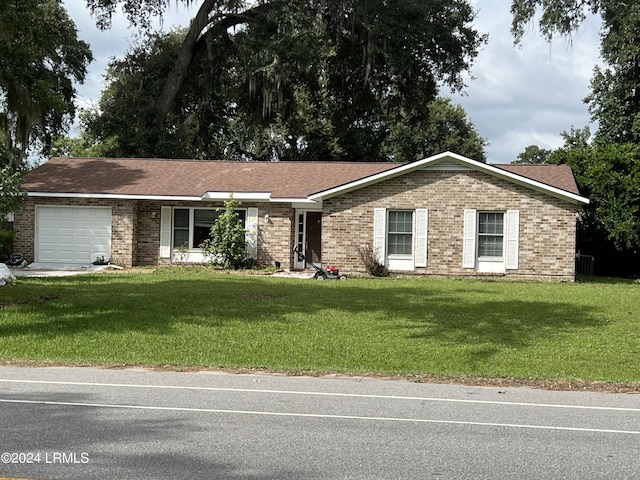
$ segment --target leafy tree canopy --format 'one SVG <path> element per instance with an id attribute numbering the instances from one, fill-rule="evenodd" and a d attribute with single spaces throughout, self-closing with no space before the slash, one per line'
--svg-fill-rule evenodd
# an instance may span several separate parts
<path id="1" fill-rule="evenodd" d="M 640 145 L 628 143 L 621 144 L 598 141 L 589 144 L 583 143 L 573 135 L 565 133 L 565 146 L 555 151 L 552 156 L 554 163 L 565 163 L 571 166 L 582 194 L 592 201 L 584 210 L 580 220 L 582 230 L 606 239 L 614 244 L 619 250 L 636 249 L 640 246 Z M 579 137 L 584 138 L 584 130 L 578 132 Z"/>
<path id="2" fill-rule="evenodd" d="M 85 130 L 100 143 L 109 143 L 106 153 L 116 156 L 145 156 L 271 160 L 327 160 L 332 159 L 365 160 L 413 160 L 449 149 L 483 161 L 485 143 L 468 120 L 463 109 L 444 99 L 433 100 L 437 92 L 437 82 L 425 65 L 420 66 L 407 60 L 405 78 L 392 75 L 386 56 L 393 52 L 374 53 L 369 67 L 362 54 L 373 48 L 349 30 L 342 32 L 339 42 L 327 35 L 327 26 L 309 25 L 309 13 L 291 8 L 287 18 L 279 17 L 263 26 L 251 25 L 237 32 L 226 32 L 228 46 L 194 58 L 187 77 L 166 116 L 158 114 L 155 100 L 160 97 L 173 70 L 188 31 L 153 34 L 122 58 L 111 62 L 107 74 L 107 84 L 99 104 L 100 113 L 89 117 Z"/>
<path id="3" fill-rule="evenodd" d="M 65 137 L 60 136 L 55 138 L 51 147 L 51 156 L 61 156 L 94 158 L 116 156 L 112 153 L 117 151 L 117 137 L 111 137 L 103 140 L 99 140 L 94 136 L 88 126 L 99 116 L 95 109 L 82 109 L 79 113 L 79 123 L 78 127 L 79 133 L 79 137 Z"/>
<path id="4" fill-rule="evenodd" d="M 0 229 L 8 213 L 13 212 L 22 204 L 25 196 L 21 189 L 21 183 L 24 172 L 22 169 L 16 170 L 8 165 L 0 166 Z"/>
<path id="5" fill-rule="evenodd" d="M 552 150 L 545 149 L 540 147 L 536 145 L 529 145 L 517 156 L 517 160 L 512 163 L 517 164 L 543 164 L 550 163 L 550 158 L 552 154 Z"/>
<path id="6" fill-rule="evenodd" d="M 138 144 L 130 155 L 137 155 L 210 157 L 217 149 L 221 158 L 382 160 L 402 149 L 388 148 L 388 139 L 394 135 L 391 125 L 407 124 L 404 128 L 412 128 L 413 120 L 421 118 L 442 84 L 456 91 L 463 88 L 462 72 L 468 70 L 486 38 L 473 29 L 474 12 L 467 0 L 439 0 L 427 2 L 400 0 L 311 0 L 246 2 L 205 0 L 197 3 L 200 7 L 182 37 L 153 36 L 151 42 L 136 49 L 121 61 L 112 63 L 109 74 L 111 83 L 100 107 L 104 117 L 96 128 L 98 138 L 118 132 L 118 141 L 124 146 Z M 166 1 L 95 0 L 87 3 L 105 27 L 114 9 L 121 5 L 137 25 L 145 25 L 166 7 Z M 126 108 L 125 102 L 118 101 L 126 83 L 131 87 L 126 103 L 137 100 L 139 115 L 128 135 L 113 128 L 118 117 L 107 114 L 107 107 Z M 173 137 L 187 138 L 188 148 L 176 149 Z M 233 130 L 233 142 L 218 141 Z"/>
<path id="7" fill-rule="evenodd" d="M 93 58 L 88 44 L 78 39 L 75 26 L 59 0 L 0 0 L 0 143 L 4 144 L 6 159 L 14 168 L 23 161 L 29 148 L 36 145 L 47 153 L 54 136 L 66 130 L 75 113 L 73 101 L 75 97 L 74 81 L 84 81 L 88 64 Z"/>

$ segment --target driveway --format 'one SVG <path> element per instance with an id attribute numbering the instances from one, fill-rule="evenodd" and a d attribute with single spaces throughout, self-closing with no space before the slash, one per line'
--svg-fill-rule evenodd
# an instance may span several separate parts
<path id="1" fill-rule="evenodd" d="M 55 277 L 70 276 L 91 273 L 96 273 L 109 268 L 121 268 L 114 265 L 73 264 L 59 264 L 37 263 L 33 263 L 23 268 L 10 268 L 13 275 L 17 277 Z"/>

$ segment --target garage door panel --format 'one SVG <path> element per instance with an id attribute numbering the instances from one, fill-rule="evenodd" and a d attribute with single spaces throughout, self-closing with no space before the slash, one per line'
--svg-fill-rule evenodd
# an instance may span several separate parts
<path id="1" fill-rule="evenodd" d="M 102 256 L 109 259 L 111 247 L 111 207 L 105 207 L 56 207 L 42 206 L 37 208 L 37 218 L 36 261 L 56 263 L 89 263 L 95 261 L 97 257 Z"/>

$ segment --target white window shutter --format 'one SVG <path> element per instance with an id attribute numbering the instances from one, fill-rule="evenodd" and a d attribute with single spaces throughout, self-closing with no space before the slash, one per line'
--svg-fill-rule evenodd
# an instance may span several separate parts
<path id="1" fill-rule="evenodd" d="M 463 239 L 462 268 L 475 268 L 476 260 L 476 228 L 477 219 L 476 210 L 464 210 L 464 224 Z"/>
<path id="2" fill-rule="evenodd" d="M 506 269 L 514 270 L 519 268 L 519 211 L 515 210 L 506 211 L 506 217 L 505 221 L 506 229 L 505 235 L 506 241 L 506 248 L 505 252 L 506 258 Z"/>
<path id="3" fill-rule="evenodd" d="M 246 249 L 248 257 L 252 259 L 257 259 L 258 241 L 258 208 L 248 208 L 247 211 L 246 227 L 245 225 L 246 232 L 245 236 L 246 242 Z"/>
<path id="4" fill-rule="evenodd" d="M 164 206 L 161 208 L 160 231 L 160 258 L 171 258 L 171 248 L 172 226 L 172 207 Z"/>
<path id="5" fill-rule="evenodd" d="M 379 262 L 384 265 L 386 256 L 386 208 L 374 208 L 374 233 L 373 246 L 374 252 Z"/>
<path id="6" fill-rule="evenodd" d="M 427 247 L 428 225 L 428 209 L 417 209 L 416 212 L 415 237 L 415 267 L 427 267 Z"/>

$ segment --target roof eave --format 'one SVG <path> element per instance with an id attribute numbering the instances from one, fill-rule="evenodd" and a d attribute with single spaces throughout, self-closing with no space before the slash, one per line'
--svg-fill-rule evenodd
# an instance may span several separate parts
<path id="1" fill-rule="evenodd" d="M 91 193 L 70 193 L 26 191 L 28 197 L 55 198 L 75 198 L 96 199 L 137 200 L 161 200 L 194 201 L 198 201 L 202 198 L 198 196 L 164 195 L 155 195 L 119 194 Z"/>
<path id="2" fill-rule="evenodd" d="M 287 203 L 312 206 L 316 206 L 322 202 L 304 197 L 272 197 L 270 193 L 225 192 L 207 192 L 201 196 L 159 195 L 116 194 L 96 193 L 72 193 L 50 192 L 25 191 L 28 197 L 51 198 L 72 198 L 95 199 L 136 200 L 179 201 L 200 201 L 209 200 L 224 201 L 230 199 L 232 194 L 235 200 L 242 201 L 278 203 Z"/>

